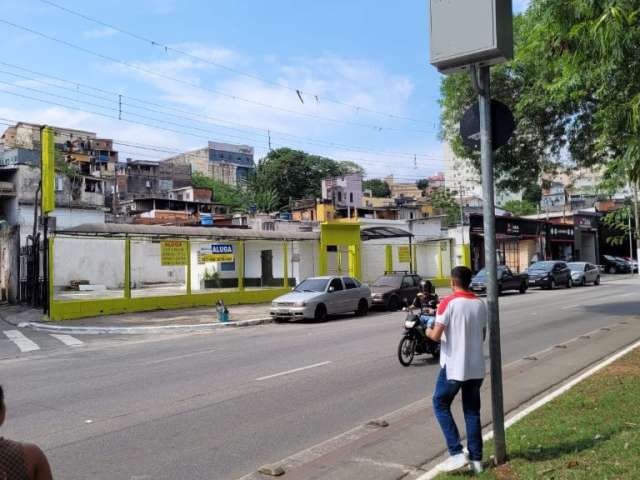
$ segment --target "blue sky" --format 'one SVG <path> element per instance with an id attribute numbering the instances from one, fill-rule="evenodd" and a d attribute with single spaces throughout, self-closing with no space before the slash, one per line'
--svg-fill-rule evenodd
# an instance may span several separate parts
<path id="1" fill-rule="evenodd" d="M 273 146 L 289 146 L 342 160 L 352 160 L 364 166 L 369 177 L 392 174 L 406 182 L 442 170 L 442 147 L 437 137 L 439 75 L 428 63 L 427 1 L 423 0 L 384 1 L 356 0 L 295 1 L 291 0 L 194 1 L 148 0 L 87 2 L 74 0 L 51 0 L 55 3 L 191 55 L 187 57 L 72 15 L 39 0 L 0 0 L 0 19 L 23 27 L 17 28 L 0 22 L 3 45 L 0 62 L 0 118 L 91 130 L 128 144 L 144 144 L 146 148 L 118 145 L 122 157 L 160 159 L 172 152 L 202 147 L 207 139 L 254 145 L 258 158 L 267 152 L 269 129 Z M 45 38 L 24 27 L 104 56 L 100 57 Z M 527 0 L 513 2 L 516 12 L 526 8 Z M 215 63 L 248 75 L 243 75 L 218 67 Z M 303 104 L 294 90 L 302 91 Z M 123 96 L 121 109 L 118 94 Z"/>

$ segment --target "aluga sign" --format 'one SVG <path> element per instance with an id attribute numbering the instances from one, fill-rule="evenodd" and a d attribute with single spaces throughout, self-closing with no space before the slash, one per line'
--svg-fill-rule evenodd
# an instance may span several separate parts
<path id="1" fill-rule="evenodd" d="M 209 246 L 202 248 L 199 255 L 201 262 L 234 262 L 234 256 L 233 245 L 229 244 L 213 244 Z"/>

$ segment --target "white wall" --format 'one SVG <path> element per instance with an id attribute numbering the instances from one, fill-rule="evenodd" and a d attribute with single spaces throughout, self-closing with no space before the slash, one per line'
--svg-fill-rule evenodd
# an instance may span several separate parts
<path id="1" fill-rule="evenodd" d="M 92 223 L 105 223 L 105 212 L 93 209 L 82 209 L 56 208 L 50 215 L 56 217 L 56 226 L 57 230 L 73 227 L 83 224 Z M 26 237 L 32 234 L 34 209 L 33 205 L 19 205 L 17 211 L 17 222 L 20 227 L 20 241 L 22 246 L 25 246 Z"/>
<path id="2" fill-rule="evenodd" d="M 132 288 L 140 288 L 146 284 L 157 283 L 175 283 L 184 284 L 186 280 L 186 266 L 161 266 L 161 260 L 160 243 L 158 242 L 131 240 L 131 274 Z"/>
<path id="3" fill-rule="evenodd" d="M 86 280 L 93 284 L 105 285 L 109 289 L 122 289 L 124 286 L 125 240 L 119 240 L 75 238 L 56 238 L 54 245 L 54 287 L 66 288 L 71 280 Z"/>

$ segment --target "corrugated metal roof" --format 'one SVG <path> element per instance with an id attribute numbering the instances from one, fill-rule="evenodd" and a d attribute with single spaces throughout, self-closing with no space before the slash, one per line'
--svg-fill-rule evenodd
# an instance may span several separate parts
<path id="1" fill-rule="evenodd" d="M 83 236 L 135 236 L 158 237 L 189 237 L 264 240 L 317 240 L 321 237 L 319 232 L 288 232 L 233 228 L 213 227 L 168 226 L 160 225 L 118 224 L 103 223 L 105 224 L 84 224 L 60 230 L 55 233 L 64 235 Z"/>

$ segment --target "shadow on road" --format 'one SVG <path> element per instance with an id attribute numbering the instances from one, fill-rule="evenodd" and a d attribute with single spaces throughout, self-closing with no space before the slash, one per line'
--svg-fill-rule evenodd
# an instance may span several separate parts
<path id="1" fill-rule="evenodd" d="M 596 313 L 604 315 L 626 316 L 633 315 L 640 315 L 640 301 L 629 301 L 625 302 L 611 303 L 595 305 L 590 305 L 582 307 L 586 312 Z"/>

